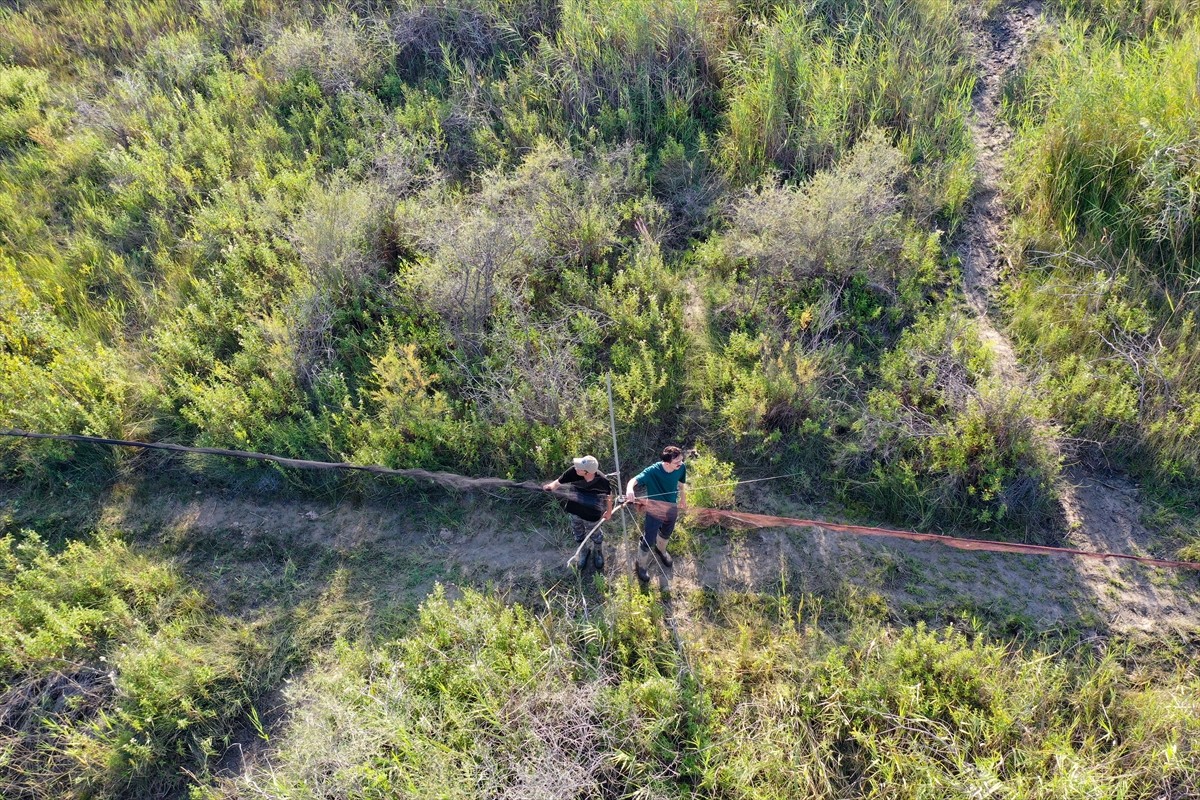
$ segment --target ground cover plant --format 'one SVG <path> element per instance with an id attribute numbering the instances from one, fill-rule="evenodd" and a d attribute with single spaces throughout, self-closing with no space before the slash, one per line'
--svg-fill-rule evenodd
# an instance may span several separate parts
<path id="1" fill-rule="evenodd" d="M 954 315 L 943 299 L 955 280 L 940 230 L 961 222 L 973 158 L 965 123 L 973 77 L 968 48 L 968 9 L 948 2 L 748 8 L 701 3 L 643 4 L 595 3 L 401 5 L 387 12 L 350 7 L 156 3 L 149 14 L 119 2 L 76 14 L 61 5 L 6 9 L 1 204 L 4 208 L 4 424 L 26 428 L 148 437 L 326 458 L 515 475 L 546 470 L 570 453 L 602 445 L 603 375 L 612 374 L 621 434 L 650 451 L 661 437 L 703 438 L 724 457 L 805 474 L 803 491 L 835 494 L 875 515 L 927 526 L 1027 528 L 1042 516 L 1056 470 L 1018 418 L 1013 429 L 982 426 L 978 440 L 944 436 L 945 455 L 894 449 L 879 439 L 889 393 L 904 406 L 911 374 L 877 386 L 888 351 L 909 346 L 900 334 L 919 317 Z M 918 410 L 947 433 L 967 424 L 970 402 L 960 391 Z M 6 448 L 5 467 L 25 476 L 63 462 L 64 450 Z M 978 450 L 997 453 L 972 475 L 960 468 Z M 913 506 L 893 496 L 900 485 L 928 498 Z"/>

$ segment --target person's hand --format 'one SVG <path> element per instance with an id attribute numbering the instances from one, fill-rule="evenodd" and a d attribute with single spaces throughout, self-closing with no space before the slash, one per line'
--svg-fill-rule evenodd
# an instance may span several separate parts
<path id="1" fill-rule="evenodd" d="M 631 491 L 626 493 L 625 500 L 628 503 L 635 503 L 636 498 L 635 493 Z"/>
<path id="2" fill-rule="evenodd" d="M 543 485 L 543 490 L 548 491 L 553 491 L 556 487 L 557 481 L 553 481 Z"/>
<path id="3" fill-rule="evenodd" d="M 607 510 L 602 516 L 602 521 L 606 521 L 610 519 L 611 519 L 612 514 L 612 510 Z"/>
<path id="4" fill-rule="evenodd" d="M 681 500 L 678 504 L 679 512 L 683 513 L 687 511 L 687 503 L 685 500 Z"/>

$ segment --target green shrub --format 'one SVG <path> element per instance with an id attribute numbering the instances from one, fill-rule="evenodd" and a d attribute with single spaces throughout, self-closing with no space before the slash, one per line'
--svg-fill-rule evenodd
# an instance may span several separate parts
<path id="1" fill-rule="evenodd" d="M 74 433 L 126 439 L 135 429 L 144 406 L 134 382 L 133 367 L 115 348 L 91 342 L 61 323 L 46 307 L 39 303 L 12 263 L 0 252 L 0 427 L 69 434 Z M 69 458 L 73 449 L 64 445 L 33 449 L 12 439 L 2 445 L 9 463 L 24 471 L 34 470 L 42 458 L 59 461 Z"/>
<path id="2" fill-rule="evenodd" d="M 868 393 L 866 415 L 855 424 L 856 442 L 841 454 L 853 471 L 866 470 L 870 475 L 853 490 L 888 515 L 922 527 L 946 523 L 985 527 L 1037 524 L 1053 509 L 1053 486 L 1061 465 L 1045 411 L 1032 395 L 997 378 L 987 379 L 990 357 L 972 326 L 959 316 L 944 311 L 918 321 L 903 334 L 896 349 L 881 360 L 880 385 Z"/>
<path id="3" fill-rule="evenodd" d="M 201 776 L 249 702 L 270 678 L 262 669 L 268 648 L 247 624 L 214 617 L 201 594 L 190 587 L 171 565 L 136 553 L 114 536 L 73 542 L 61 553 L 52 553 L 36 535 L 25 531 L 20 539 L 0 538 L 0 697 L 7 726 L 0 734 L 7 760 L 0 788 L 6 796 L 36 798 L 72 796 L 117 797 L 129 792 L 156 794 L 178 792 L 190 778 Z"/>
<path id="4" fill-rule="evenodd" d="M 735 489 L 738 481 L 734 464 L 720 461 L 706 449 L 688 459 L 688 477 L 689 483 L 688 504 L 704 508 L 733 508 L 735 501 Z"/>

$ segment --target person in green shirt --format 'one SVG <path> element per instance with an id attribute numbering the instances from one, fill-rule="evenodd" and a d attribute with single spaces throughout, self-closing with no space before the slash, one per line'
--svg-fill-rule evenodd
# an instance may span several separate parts
<path id="1" fill-rule="evenodd" d="M 635 502 L 635 489 L 639 486 L 645 487 L 647 499 L 669 504 L 669 506 L 657 506 L 652 512 L 649 508 L 645 516 L 644 530 L 635 562 L 635 569 L 638 579 L 644 583 L 649 581 L 648 565 L 651 552 L 667 567 L 672 566 L 673 560 L 667 551 L 667 542 L 674 529 L 679 512 L 686 511 L 686 465 L 682 448 L 672 445 L 663 449 L 660 461 L 648 467 L 629 481 L 626 490 L 626 502 Z"/>

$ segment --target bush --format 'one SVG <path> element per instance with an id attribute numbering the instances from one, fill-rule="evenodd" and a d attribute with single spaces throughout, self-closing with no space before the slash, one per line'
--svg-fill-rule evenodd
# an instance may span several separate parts
<path id="1" fill-rule="evenodd" d="M 144 407 L 134 381 L 133 366 L 116 349 L 91 341 L 64 325 L 36 299 L 11 262 L 0 252 L 0 427 L 23 429 L 49 433 L 82 434 L 125 439 L 135 430 Z M 9 462 L 23 471 L 34 470 L 41 459 L 61 461 L 71 458 L 72 448 L 60 445 L 34 450 L 12 440 L 2 444 L 7 458 L 16 458 Z"/>
<path id="2" fill-rule="evenodd" d="M 880 385 L 868 393 L 866 415 L 855 424 L 856 443 L 842 452 L 843 463 L 852 470 L 870 473 L 853 491 L 892 518 L 924 527 L 947 524 L 979 527 L 1038 526 L 1053 509 L 1054 482 L 1061 467 L 1054 430 L 1046 421 L 1046 411 L 1034 397 L 998 378 L 979 378 L 989 373 L 988 354 L 970 323 L 955 314 L 944 312 L 921 319 L 903 334 L 896 349 L 882 359 Z"/>
<path id="3" fill-rule="evenodd" d="M 34 534 L 25 531 L 20 538 L 0 538 L 0 720 L 0 745 L 7 757 L 0 788 L 6 797 L 123 796 L 130 792 L 157 796 L 176 792 L 205 771 L 219 738 L 227 735 L 249 702 L 272 677 L 259 671 L 265 647 L 245 624 L 217 618 L 206 609 L 204 598 L 169 565 L 135 553 L 118 539 L 107 535 L 90 542 L 76 541 L 56 555 Z"/>
<path id="4" fill-rule="evenodd" d="M 372 360 L 372 371 L 365 381 L 365 397 L 362 406 L 333 409 L 355 422 L 355 428 L 349 435 L 351 442 L 344 448 L 348 458 L 356 463 L 384 465 L 397 468 L 418 467 L 429 469 L 440 466 L 451 467 L 473 463 L 476 457 L 474 434 L 469 422 L 460 421 L 446 393 L 438 387 L 440 376 L 428 372 L 413 344 L 398 345 L 390 341 L 382 354 Z"/>
<path id="5" fill-rule="evenodd" d="M 568 618 L 539 620 L 528 611 L 467 589 L 459 601 L 450 602 L 440 587 L 424 602 L 413 630 L 386 648 L 372 651 L 340 642 L 323 665 L 289 691 L 296 708 L 270 777 L 261 782 L 257 775 L 229 790 L 248 797 L 284 795 L 311 797 L 406 793 L 453 798 L 498 795 L 549 797 L 573 796 L 607 787 L 623 795 L 640 785 L 627 770 L 664 780 L 645 753 L 635 750 L 628 761 L 610 756 L 613 730 L 633 730 L 653 740 L 656 721 L 673 713 L 671 680 L 647 656 L 653 652 L 670 661 L 673 656 L 648 602 L 626 589 L 613 599 L 623 613 L 609 613 L 585 633 L 598 658 L 579 663 L 571 655 L 572 622 Z M 610 692 L 600 674 L 650 673 L 634 679 L 641 707 L 632 715 L 608 715 L 603 697 Z"/>
<path id="6" fill-rule="evenodd" d="M 688 458 L 689 486 L 687 496 L 689 505 L 704 508 L 729 509 L 735 505 L 735 491 L 738 480 L 734 471 L 734 464 L 720 461 L 713 455 L 706 451 Z"/>
<path id="7" fill-rule="evenodd" d="M 309 73 L 315 78 L 323 91 L 330 95 L 351 90 L 357 87 L 369 87 L 378 81 L 386 50 L 362 21 L 340 12 L 335 12 L 326 17 L 317 28 L 306 21 L 280 31 L 267 49 L 267 62 L 274 66 L 280 80 L 284 80 L 300 73 Z"/>
<path id="8" fill-rule="evenodd" d="M 904 173 L 903 155 L 888 143 L 880 131 L 872 130 L 836 169 L 821 173 L 799 189 L 768 185 L 735 203 L 730 231 L 725 240 L 731 258 L 750 262 L 749 276 L 787 294 L 773 298 L 781 306 L 788 306 L 788 298 L 814 277 L 834 283 L 858 274 L 881 286 L 895 286 L 894 268 L 900 246 L 897 183 Z"/>
<path id="9" fill-rule="evenodd" d="M 196 31 L 188 30 L 161 36 L 149 44 L 140 68 L 148 75 L 154 77 L 161 87 L 168 90 L 192 91 L 204 88 L 202 79 L 213 72 L 228 67 L 225 57 Z"/>
<path id="10" fill-rule="evenodd" d="M 403 74 L 416 80 L 430 73 L 443 73 L 456 63 L 467 62 L 483 68 L 493 64 L 503 64 L 534 42 L 538 34 L 551 35 L 556 24 L 559 10 L 557 5 L 546 0 L 529 0 L 498 2 L 494 0 L 459 0 L 455 2 L 432 4 L 409 0 L 400 4 L 389 20 L 390 33 L 397 51 L 397 65 Z"/>
<path id="11" fill-rule="evenodd" d="M 305 205 L 292 221 L 289 239 L 307 276 L 289 300 L 288 345 L 295 355 L 297 372 L 310 382 L 321 369 L 331 367 L 336 350 L 334 323 L 338 310 L 376 289 L 383 262 L 383 251 L 386 214 L 381 190 L 370 183 L 350 184 L 336 179 L 327 186 L 314 186 Z"/>

